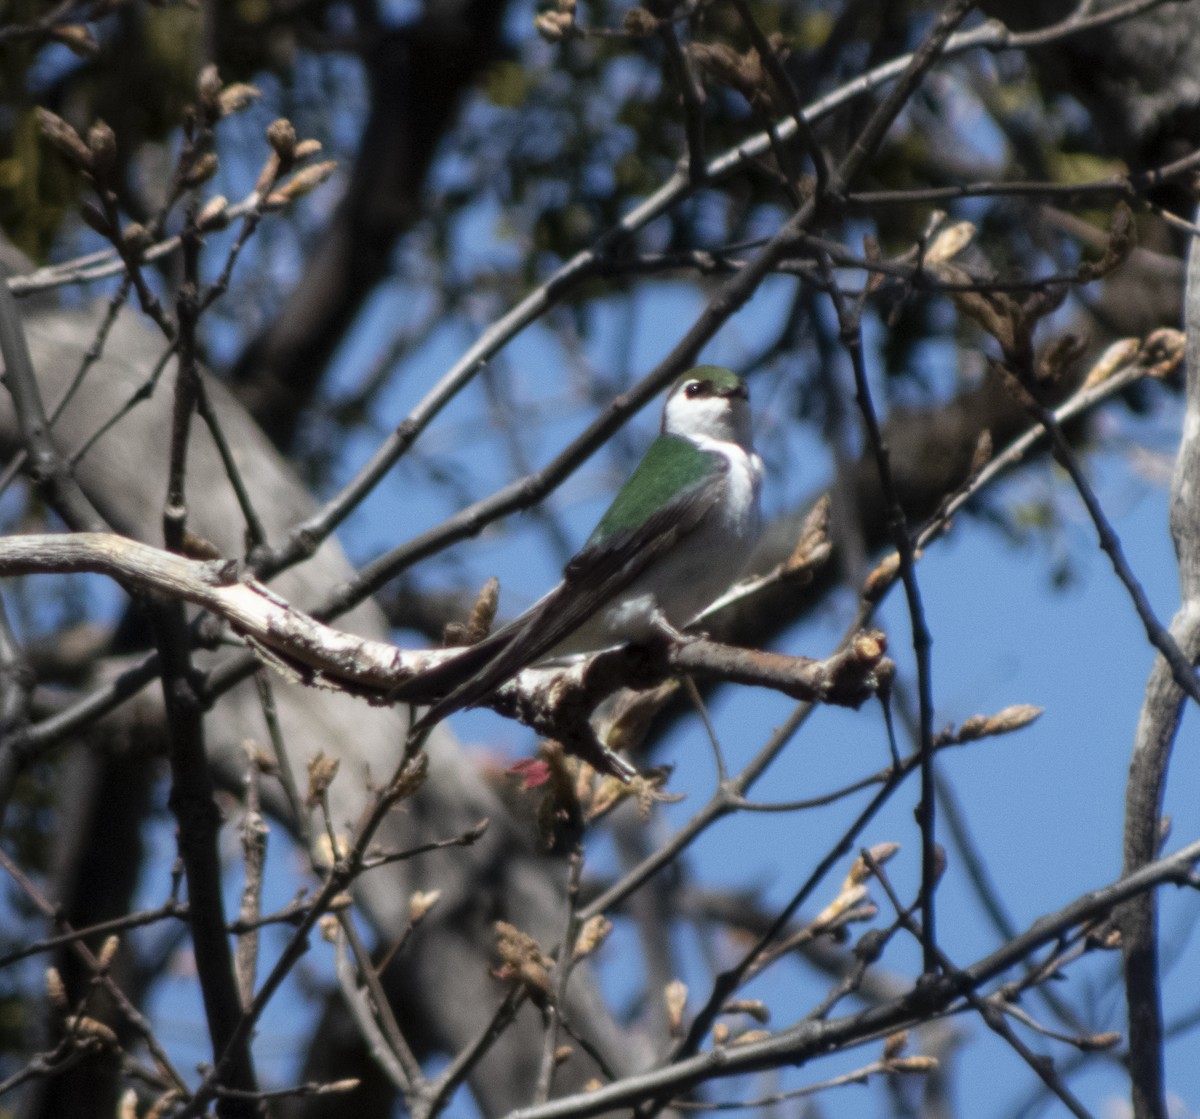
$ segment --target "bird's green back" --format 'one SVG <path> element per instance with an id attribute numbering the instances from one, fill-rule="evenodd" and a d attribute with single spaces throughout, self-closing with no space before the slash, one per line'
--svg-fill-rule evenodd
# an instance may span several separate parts
<path id="1" fill-rule="evenodd" d="M 700 449 L 687 439 L 674 436 L 660 436 L 650 446 L 638 467 L 619 492 L 587 541 L 585 548 L 600 544 L 619 533 L 635 529 L 656 511 L 710 476 L 714 470 L 720 469 L 720 457 Z"/>

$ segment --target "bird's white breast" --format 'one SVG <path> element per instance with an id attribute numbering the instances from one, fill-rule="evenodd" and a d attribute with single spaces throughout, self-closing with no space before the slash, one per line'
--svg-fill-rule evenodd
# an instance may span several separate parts
<path id="1" fill-rule="evenodd" d="M 553 651 L 557 654 L 590 651 L 628 641 L 646 640 L 655 635 L 655 612 L 659 610 L 674 627 L 683 628 L 726 590 L 743 570 L 761 529 L 759 496 L 764 465 L 758 454 L 732 442 L 694 435 L 690 438 L 704 451 L 720 454 L 728 463 L 725 494 L 697 527 L 615 599 Z"/>

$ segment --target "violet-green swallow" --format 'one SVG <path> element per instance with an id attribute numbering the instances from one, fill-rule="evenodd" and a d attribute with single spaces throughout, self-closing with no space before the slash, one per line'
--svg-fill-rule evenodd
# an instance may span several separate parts
<path id="1" fill-rule="evenodd" d="M 581 549 L 566 565 L 562 582 L 518 618 L 464 652 L 414 678 L 424 695 L 435 694 L 444 680 L 448 692 L 419 720 L 425 727 L 457 710 L 475 703 L 526 666 L 552 658 L 676 635 L 726 590 L 744 566 L 760 531 L 759 493 L 764 465 L 753 447 L 747 386 L 736 374 L 722 367 L 700 366 L 678 377 L 665 400 L 660 433 Z M 394 695 L 404 698 L 403 684 Z"/>

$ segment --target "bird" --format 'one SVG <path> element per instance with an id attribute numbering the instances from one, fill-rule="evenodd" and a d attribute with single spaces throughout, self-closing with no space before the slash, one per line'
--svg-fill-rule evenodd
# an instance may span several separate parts
<path id="1" fill-rule="evenodd" d="M 474 645 L 403 683 L 391 696 L 401 700 L 415 683 L 423 696 L 442 694 L 413 727 L 417 733 L 456 711 L 475 704 L 527 666 L 567 656 L 663 639 L 688 640 L 682 630 L 729 588 L 746 563 L 761 529 L 760 493 L 764 466 L 753 445 L 749 395 L 745 382 L 729 369 L 705 364 L 682 374 L 672 384 L 663 407 L 660 432 L 577 554 L 567 562 L 561 582 L 516 619 Z"/>

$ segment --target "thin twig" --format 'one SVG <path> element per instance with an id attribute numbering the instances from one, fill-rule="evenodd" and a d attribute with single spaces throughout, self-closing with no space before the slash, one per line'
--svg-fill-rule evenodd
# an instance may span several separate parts
<path id="1" fill-rule="evenodd" d="M 424 1099 L 412 1105 L 413 1119 L 431 1119 L 439 1114 L 449 1103 L 455 1093 L 508 1027 L 527 998 L 527 988 L 514 982 L 480 1033 L 458 1053 L 438 1078 L 430 1084 Z"/>
<path id="2" fill-rule="evenodd" d="M 582 1119 L 632 1106 L 648 1099 L 674 1099 L 700 1084 L 717 1079 L 800 1063 L 870 1038 L 879 1037 L 922 1023 L 959 1004 L 966 990 L 976 990 L 1073 928 L 1109 912 L 1126 900 L 1168 882 L 1197 888 L 1196 862 L 1200 860 L 1200 840 L 1131 874 L 1080 896 L 1059 909 L 1034 921 L 1029 928 L 989 955 L 951 975 L 936 975 L 923 979 L 917 996 L 915 987 L 895 999 L 840 1017 L 817 1022 L 802 1022 L 761 1041 L 717 1048 L 637 1074 L 588 1092 L 567 1096 L 511 1113 L 509 1119 Z"/>
<path id="3" fill-rule="evenodd" d="M 1070 1090 L 1054 1068 L 1053 1063 L 1034 1053 L 1014 1032 L 1005 1019 L 1004 1013 L 991 998 L 984 998 L 968 986 L 964 986 L 963 997 L 980 1015 L 989 1028 L 1002 1037 L 1026 1064 L 1077 1119 L 1092 1119 L 1091 1114 Z M 927 940 L 917 922 L 912 918 L 911 909 L 901 904 L 885 870 L 869 851 L 863 850 L 862 857 L 887 894 L 897 913 L 897 919 L 923 946 Z M 935 944 L 934 950 L 938 967 L 947 975 L 954 976 L 961 974 L 942 949 Z"/>
<path id="4" fill-rule="evenodd" d="M 105 531 L 109 527 L 82 491 L 52 439 L 50 424 L 44 408 L 22 322 L 13 297 L 6 284 L 0 282 L 0 351 L 5 363 L 5 384 L 11 394 L 23 445 L 28 455 L 28 472 L 51 505 L 72 529 L 79 531 Z M 0 262 L 0 281 L 11 275 L 7 266 Z"/>
<path id="5" fill-rule="evenodd" d="M 683 108 L 687 151 L 687 171 L 689 183 L 694 187 L 702 185 L 707 175 L 703 113 L 705 101 L 704 90 L 695 73 L 691 61 L 681 46 L 672 20 L 664 19 L 659 21 L 657 34 L 662 43 L 668 64 L 680 93 Z"/>
<path id="6" fill-rule="evenodd" d="M 908 607 L 916 665 L 919 706 L 919 745 L 921 756 L 921 791 L 917 814 L 922 844 L 922 922 L 924 961 L 927 972 L 934 967 L 936 939 L 934 895 L 938 874 L 935 834 L 936 805 L 934 791 L 932 667 L 931 660 L 932 637 L 928 627 L 915 570 L 915 549 L 892 474 L 890 456 L 873 403 L 863 355 L 861 331 L 862 302 L 851 311 L 840 293 L 826 257 L 827 281 L 839 322 L 841 339 L 850 357 L 856 389 L 856 400 L 876 465 L 886 506 L 889 529 L 900 559 L 900 572 Z"/>
<path id="7" fill-rule="evenodd" d="M 370 1054 L 401 1097 L 408 1099 L 412 1093 L 413 1082 L 404 1064 L 386 1038 L 375 1013 L 375 1006 L 367 988 L 359 985 L 358 978 L 362 971 L 351 958 L 346 933 L 348 922 L 344 921 L 340 927 L 335 952 L 335 973 L 346 1006 Z M 367 970 L 373 970 L 368 959 Z"/>
<path id="8" fill-rule="evenodd" d="M 405 1097 L 422 1092 L 425 1082 L 419 1061 L 404 1037 L 370 955 L 358 932 L 351 913 L 344 911 L 339 916 L 340 931 L 354 956 L 356 971 L 368 995 L 372 1019 L 379 1025 L 382 1038 L 389 1052 L 393 1054 L 403 1072 L 406 1084 Z"/>
<path id="9" fill-rule="evenodd" d="M 424 766 L 406 754 L 400 761 L 388 784 L 377 792 L 372 802 L 367 805 L 355 830 L 346 856 L 337 860 L 327 876 L 311 907 L 296 925 L 295 931 L 248 1007 L 214 1066 L 206 1075 L 189 1105 L 181 1113 L 178 1119 L 196 1119 L 223 1079 L 240 1046 L 245 1045 L 267 1005 L 306 950 L 310 932 L 322 915 L 329 911 L 334 901 L 352 882 L 359 873 L 370 842 L 387 815 L 400 800 L 414 792 Z"/>
<path id="10" fill-rule="evenodd" d="M 157 1039 L 149 1022 L 130 1000 L 93 953 L 82 941 L 77 930 L 73 930 L 60 911 L 20 869 L 0 847 L 0 867 L 10 876 L 46 919 L 67 933 L 71 949 L 98 980 L 112 999 L 122 1017 L 126 1020 L 153 1056 L 161 1073 L 170 1080 L 184 1097 L 188 1096 L 187 1084 Z"/>
<path id="11" fill-rule="evenodd" d="M 558 1035 L 566 1005 L 567 986 L 575 963 L 574 950 L 580 928 L 578 916 L 579 886 L 583 863 L 583 848 L 578 843 L 568 858 L 568 872 L 565 902 L 565 926 L 550 979 L 550 994 L 544 1011 L 545 1023 L 542 1053 L 533 1096 L 533 1104 L 544 1103 L 551 1095 L 554 1072 L 557 1066 Z"/>
<path id="12" fill-rule="evenodd" d="M 262 817 L 260 801 L 261 772 L 257 756 L 257 747 L 252 744 L 246 751 L 246 794 L 240 831 L 245 871 L 238 921 L 248 928 L 238 939 L 235 960 L 239 991 L 243 1007 L 248 1006 L 253 996 L 257 971 L 259 947 L 258 923 L 261 913 L 261 899 L 269 829 Z"/>

